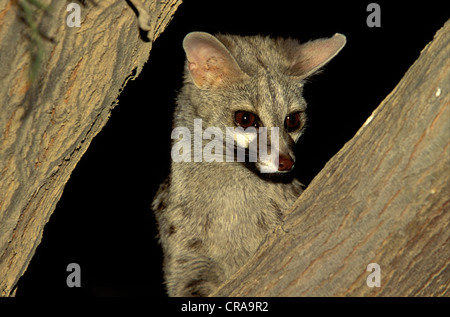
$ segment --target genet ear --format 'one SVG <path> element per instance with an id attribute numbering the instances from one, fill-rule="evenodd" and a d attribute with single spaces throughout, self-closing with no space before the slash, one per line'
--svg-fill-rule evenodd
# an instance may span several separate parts
<path id="1" fill-rule="evenodd" d="M 223 44 L 215 37 L 210 34 L 203 32 L 193 32 L 186 35 L 183 42 L 183 47 L 187 56 L 188 68 L 191 75 L 196 86 L 202 89 L 213 87 L 219 87 L 220 85 L 240 79 L 247 75 L 242 71 L 234 58 Z"/>
<path id="2" fill-rule="evenodd" d="M 307 77 L 318 71 L 323 66 L 339 53 L 339 51 L 346 45 L 346 38 L 343 34 L 336 33 L 334 36 L 328 39 L 320 39 L 308 42 L 297 46 L 292 66 L 290 67 L 289 71 L 292 76 L 301 78 L 302 79 Z"/>

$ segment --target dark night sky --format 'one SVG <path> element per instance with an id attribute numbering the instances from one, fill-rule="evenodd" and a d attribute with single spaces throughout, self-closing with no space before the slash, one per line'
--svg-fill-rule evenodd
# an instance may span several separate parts
<path id="1" fill-rule="evenodd" d="M 305 86 L 305 98 L 308 103 L 308 127 L 297 146 L 297 174 L 300 181 L 307 185 L 324 165 L 356 132 L 375 108 L 392 90 L 419 55 L 421 51 L 448 18 L 445 1 L 376 1 L 381 7 L 381 28 L 369 28 L 366 24 L 368 1 L 302 1 L 277 1 L 270 5 L 260 1 L 197 1 L 187 0 L 179 8 L 165 32 L 154 43 L 149 60 L 140 76 L 126 87 L 106 126 L 93 141 L 76 168 L 53 215 L 45 228 L 43 239 L 28 269 L 19 283 L 18 296 L 130 296 L 165 296 L 162 285 L 161 252 L 156 239 L 156 228 L 150 205 L 159 184 L 169 172 L 171 121 L 175 95 L 181 84 L 184 55 L 181 44 L 184 36 L 191 31 L 217 32 L 243 35 L 258 34 L 296 38 L 303 42 L 312 39 L 331 36 L 337 32 L 347 35 L 347 45 L 338 56 Z M 74 289 L 66 287 L 67 265 L 74 262 L 81 266 L 82 288 Z"/>

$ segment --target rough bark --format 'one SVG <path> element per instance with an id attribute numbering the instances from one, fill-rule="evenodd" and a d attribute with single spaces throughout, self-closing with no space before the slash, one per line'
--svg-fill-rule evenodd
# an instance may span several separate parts
<path id="1" fill-rule="evenodd" d="M 41 240 L 43 229 L 54 209 L 73 170 L 94 137 L 106 123 L 111 111 L 117 103 L 117 98 L 127 81 L 137 76 L 148 59 L 152 43 L 164 29 L 171 19 L 181 0 L 168 0 L 164 1 L 148 0 L 142 2 L 149 11 L 151 18 L 147 42 L 141 38 L 136 13 L 128 1 L 107 0 L 97 1 L 86 1 L 81 11 L 81 27 L 69 28 L 66 23 L 68 1 L 54 0 L 39 0 L 45 5 L 51 5 L 51 14 L 36 10 L 34 18 L 42 35 L 52 37 L 54 41 L 42 40 L 44 55 L 35 81 L 31 83 L 29 75 L 33 36 L 30 28 L 20 17 L 22 13 L 17 1 L 0 0 L 0 207 L 0 296 L 8 296 L 13 294 L 16 283 L 25 270 Z"/>
<path id="2" fill-rule="evenodd" d="M 449 101 L 450 79 L 450 22 L 447 22 L 394 89 L 367 120 L 357 133 L 326 165 L 295 204 L 286 218 L 284 225 L 273 232 L 250 261 L 213 295 L 217 296 L 450 296 L 450 206 L 450 112 Z M 365 281 L 371 272 L 365 271 L 369 263 L 378 263 L 381 269 L 381 287 L 369 287 Z"/>

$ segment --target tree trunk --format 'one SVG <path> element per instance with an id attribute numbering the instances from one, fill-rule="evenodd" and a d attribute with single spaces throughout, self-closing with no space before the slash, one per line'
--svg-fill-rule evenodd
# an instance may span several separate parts
<path id="1" fill-rule="evenodd" d="M 54 0 L 38 0 L 53 9 L 48 14 L 25 0 L 16 1 L 0 0 L 0 101 L 0 296 L 12 296 L 16 283 L 27 267 L 41 239 L 44 227 L 55 208 L 71 173 L 95 136 L 105 125 L 121 91 L 128 80 L 137 77 L 149 56 L 152 43 L 164 29 L 171 19 L 181 0 L 140 0 L 150 13 L 148 41 L 144 41 L 140 34 L 135 8 L 130 4 L 139 1 L 119 1 L 115 0 L 85 1 L 85 6 L 81 6 L 81 27 L 69 27 L 66 23 L 68 1 Z M 41 62 L 37 63 L 35 79 L 31 83 L 29 73 L 31 66 L 39 55 L 43 51 Z M 30 15 L 26 15 L 26 5 L 35 11 L 30 23 Z"/>
<path id="2" fill-rule="evenodd" d="M 392 92 L 371 115 L 353 138 L 331 159 L 298 200 L 286 217 L 284 224 L 273 232 L 250 261 L 213 295 L 221 296 L 450 296 L 450 214 L 449 209 L 450 187 L 450 112 L 449 101 L 450 79 L 449 73 L 450 61 L 450 22 L 447 22 Z M 380 287 L 370 287 L 373 273 L 366 269 L 371 262 L 380 266 Z"/>

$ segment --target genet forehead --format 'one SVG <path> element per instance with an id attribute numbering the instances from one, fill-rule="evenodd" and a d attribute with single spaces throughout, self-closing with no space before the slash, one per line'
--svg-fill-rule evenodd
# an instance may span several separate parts
<path id="1" fill-rule="evenodd" d="M 277 77 L 273 76 L 253 76 L 239 87 L 237 87 L 239 91 L 236 95 L 237 98 L 232 102 L 243 110 L 253 112 L 257 114 L 260 112 L 270 112 L 274 114 L 284 114 L 296 111 L 304 111 L 306 108 L 305 100 L 302 98 L 303 84 L 290 78 Z"/>

